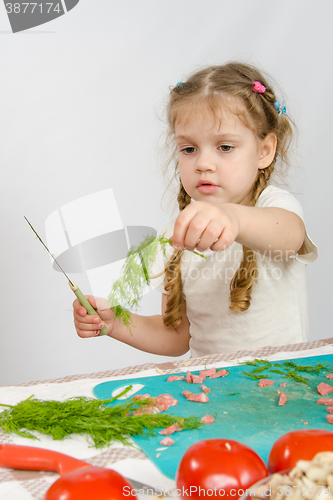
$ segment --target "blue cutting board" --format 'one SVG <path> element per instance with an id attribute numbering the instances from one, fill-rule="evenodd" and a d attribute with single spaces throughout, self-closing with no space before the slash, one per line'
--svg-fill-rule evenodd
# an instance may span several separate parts
<path id="1" fill-rule="evenodd" d="M 185 389 L 195 393 L 202 392 L 199 384 L 188 384 L 185 380 L 181 381 L 167 382 L 168 375 L 119 380 L 102 383 L 94 387 L 94 394 L 99 399 L 111 398 L 115 390 L 129 385 L 140 384 L 145 386 L 136 394 L 149 394 L 153 396 L 168 393 L 178 400 L 178 405 L 169 409 L 168 413 L 186 417 L 194 415 L 200 418 L 208 414 L 214 416 L 215 422 L 197 430 L 192 430 L 177 432 L 169 436 L 176 442 L 162 451 L 160 443 L 164 436 L 158 435 L 147 438 L 135 436 L 134 440 L 151 461 L 169 478 L 174 479 L 181 458 L 190 445 L 200 440 L 214 438 L 225 438 L 242 442 L 256 451 L 266 463 L 272 445 L 282 435 L 292 430 L 301 429 L 319 428 L 333 431 L 333 426 L 324 419 L 327 414 L 325 405 L 315 404 L 320 397 L 317 391 L 317 385 L 322 382 L 332 384 L 326 377 L 326 370 L 318 376 L 298 372 L 309 379 L 309 385 L 297 382 L 282 375 L 266 371 L 262 372 L 262 378 L 274 379 L 274 385 L 258 388 L 259 381 L 247 377 L 243 373 L 254 368 L 245 364 L 227 368 L 229 373 L 225 378 L 205 379 L 204 384 L 211 389 L 208 403 L 189 402 L 182 394 Z M 315 366 L 319 363 L 333 363 L 333 354 L 292 360 L 300 365 L 307 366 Z M 286 393 L 288 399 L 285 406 L 278 406 L 278 389 Z M 279 387 L 282 382 L 287 382 L 287 387 Z M 192 374 L 199 374 L 199 371 L 190 370 Z M 325 397 L 333 397 L 333 393 Z"/>

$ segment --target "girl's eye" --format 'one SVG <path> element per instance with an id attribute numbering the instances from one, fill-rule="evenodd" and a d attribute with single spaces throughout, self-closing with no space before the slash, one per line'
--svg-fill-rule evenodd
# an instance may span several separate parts
<path id="1" fill-rule="evenodd" d="M 230 152 L 233 148 L 232 146 L 226 145 L 223 145 L 219 146 L 220 150 L 224 152 Z"/>
<path id="2" fill-rule="evenodd" d="M 183 149 L 181 149 L 181 153 L 182 152 L 186 154 L 191 154 L 195 152 L 196 150 L 196 148 L 192 147 L 187 147 Z"/>

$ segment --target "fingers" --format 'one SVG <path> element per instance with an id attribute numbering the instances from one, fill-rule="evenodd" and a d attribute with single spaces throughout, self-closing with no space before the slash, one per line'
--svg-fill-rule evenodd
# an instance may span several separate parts
<path id="1" fill-rule="evenodd" d="M 175 222 L 174 231 L 172 238 L 172 242 L 173 246 L 176 250 L 180 250 L 184 248 L 184 247 L 190 250 L 194 249 L 202 233 L 202 230 L 200 230 L 200 221 L 195 222 L 192 226 L 190 233 L 189 230 L 190 226 L 196 214 L 196 212 L 192 210 L 186 210 L 193 207 L 189 206 L 180 213 Z"/>
<path id="2" fill-rule="evenodd" d="M 220 224 L 213 220 L 210 220 L 206 225 L 204 220 L 203 222 L 201 232 L 201 234 L 195 244 L 195 247 L 198 251 L 202 252 L 211 247 L 218 239 L 222 237 L 224 231 Z M 188 249 L 187 242 L 188 238 L 187 237 L 185 245 Z M 192 247 L 188 248 L 192 250 Z"/>
<path id="3" fill-rule="evenodd" d="M 77 298 L 73 303 L 73 307 L 74 323 L 78 336 L 84 338 L 98 336 L 100 332 L 105 326 L 105 322 L 101 319 L 99 315 L 89 315 L 84 307 L 80 303 Z M 95 310 L 97 307 L 97 302 L 95 298 L 91 296 L 85 296 Z M 100 303 L 105 307 L 105 301 L 101 299 Z"/>
<path id="4" fill-rule="evenodd" d="M 222 251 L 227 249 L 235 240 L 237 236 L 237 232 L 231 228 L 225 228 L 220 236 L 210 247 L 211 250 L 216 251 Z"/>
<path id="5" fill-rule="evenodd" d="M 104 328 L 105 324 L 98 316 L 87 315 L 83 318 L 80 316 L 78 317 L 74 315 L 74 323 L 78 336 L 82 338 L 94 337 L 100 335 L 100 330 Z"/>
<path id="6" fill-rule="evenodd" d="M 87 315 L 87 312 L 85 308 L 81 304 L 77 298 L 73 303 L 73 307 L 74 311 L 75 312 L 83 317 Z M 95 298 L 92 296 L 86 296 L 87 299 L 94 309 L 97 307 Z"/>
<path id="7" fill-rule="evenodd" d="M 195 249 L 202 252 L 210 248 L 215 251 L 225 250 L 234 242 L 237 237 L 239 229 L 239 224 L 235 215 L 224 207 L 214 206 L 204 202 L 194 202 L 181 212 L 176 220 L 172 240 L 174 248 L 178 250 L 185 248 L 191 251 Z"/>

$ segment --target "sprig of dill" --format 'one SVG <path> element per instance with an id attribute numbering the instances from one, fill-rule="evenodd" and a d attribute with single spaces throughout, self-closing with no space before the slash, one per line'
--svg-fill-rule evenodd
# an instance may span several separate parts
<path id="1" fill-rule="evenodd" d="M 55 440 L 67 439 L 72 434 L 84 435 L 96 448 L 107 446 L 116 441 L 120 442 L 126 445 L 130 445 L 129 436 L 139 436 L 148 437 L 157 433 L 156 429 L 169 426 L 177 422 L 184 430 L 200 428 L 202 424 L 197 417 L 184 418 L 168 414 L 158 413 L 133 415 L 133 411 L 143 406 L 149 406 L 153 404 L 151 398 L 135 400 L 131 399 L 113 406 L 105 406 L 115 399 L 97 400 L 93 398 L 75 397 L 61 402 L 51 400 L 47 401 L 36 399 L 33 396 L 15 405 L 1 405 L 9 408 L 0 413 L 0 428 L 7 433 L 14 433 L 23 437 L 33 439 L 39 439 L 32 432 L 36 432 L 50 436 Z"/>
<path id="2" fill-rule="evenodd" d="M 327 364 L 317 363 L 317 366 L 310 366 L 298 365 L 294 360 L 287 360 L 283 362 L 272 363 L 267 360 L 254 359 L 256 360 L 239 363 L 255 367 L 248 372 L 244 372 L 244 375 L 255 380 L 262 378 L 261 372 L 267 370 L 271 373 L 275 373 L 283 375 L 296 381 L 302 383 L 309 385 L 309 379 L 299 374 L 298 372 L 304 372 L 318 376 L 324 370 L 329 371 L 333 369 L 333 367 Z"/>
<path id="3" fill-rule="evenodd" d="M 116 319 L 123 321 L 126 326 L 130 329 L 131 323 L 131 317 L 129 309 L 137 309 L 145 288 L 150 282 L 150 276 L 152 267 L 156 257 L 159 246 L 161 246 L 164 253 L 166 245 L 173 242 L 163 235 L 158 237 L 154 236 L 149 236 L 137 247 L 131 247 L 128 253 L 122 269 L 121 277 L 113 283 L 113 286 L 108 298 L 109 303 Z M 195 251 L 192 252 L 206 259 L 205 256 Z"/>

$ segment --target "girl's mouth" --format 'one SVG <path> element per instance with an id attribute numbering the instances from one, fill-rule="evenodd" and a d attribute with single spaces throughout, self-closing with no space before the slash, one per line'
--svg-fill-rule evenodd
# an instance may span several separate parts
<path id="1" fill-rule="evenodd" d="M 212 183 L 210 181 L 200 180 L 198 183 L 197 188 L 200 193 L 205 194 L 210 194 L 216 192 L 219 188 L 219 186 Z"/>

